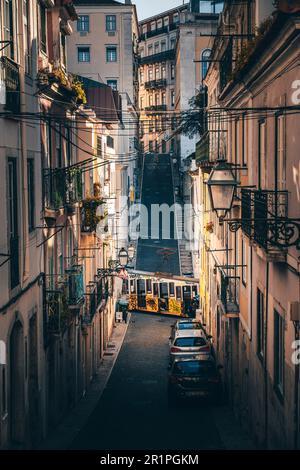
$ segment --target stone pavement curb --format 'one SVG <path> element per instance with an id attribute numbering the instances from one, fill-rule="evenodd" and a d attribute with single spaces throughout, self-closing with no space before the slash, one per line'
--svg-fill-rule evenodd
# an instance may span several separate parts
<path id="1" fill-rule="evenodd" d="M 109 356 L 104 355 L 103 360 L 97 372 L 96 376 L 92 382 L 86 394 L 68 414 L 58 426 L 38 447 L 39 450 L 63 450 L 69 448 L 79 432 L 83 428 L 99 401 L 105 389 L 122 346 L 130 322 L 131 314 L 128 312 L 127 323 L 116 323 L 114 330 L 109 343 L 115 345 L 115 348 L 109 348 Z"/>

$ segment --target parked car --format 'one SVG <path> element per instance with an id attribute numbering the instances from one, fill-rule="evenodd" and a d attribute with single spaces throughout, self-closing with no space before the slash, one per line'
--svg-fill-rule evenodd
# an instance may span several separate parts
<path id="1" fill-rule="evenodd" d="M 185 357 L 189 357 L 194 356 L 197 354 L 205 354 L 209 356 L 213 354 L 212 345 L 210 341 L 207 337 L 205 332 L 201 329 L 193 329 L 191 330 L 180 330 L 176 331 L 174 337 L 170 341 L 170 365 L 176 358 Z"/>
<path id="2" fill-rule="evenodd" d="M 223 391 L 220 373 L 221 366 L 217 366 L 215 361 L 211 356 L 207 357 L 206 355 L 199 355 L 192 358 L 182 358 L 174 360 L 174 361 L 170 370 L 168 384 L 168 398 L 171 405 L 176 403 L 178 400 L 188 398 L 211 399 L 216 403 L 220 403 L 223 398 Z"/>
<path id="3" fill-rule="evenodd" d="M 199 320 L 191 319 L 185 319 L 183 320 L 178 320 L 175 324 L 171 326 L 171 332 L 170 341 L 172 341 L 178 331 L 197 330 L 203 330 L 206 334 L 204 326 Z M 209 335 L 207 335 L 207 338 L 209 339 L 213 338 Z"/>

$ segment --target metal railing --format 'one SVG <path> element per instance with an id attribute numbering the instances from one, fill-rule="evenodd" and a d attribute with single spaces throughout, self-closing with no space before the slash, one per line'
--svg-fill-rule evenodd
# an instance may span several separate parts
<path id="1" fill-rule="evenodd" d="M 156 80 L 152 80 L 145 82 L 145 88 L 148 89 L 152 89 L 165 88 L 167 85 L 167 80 L 165 79 L 154 79 Z"/>
<path id="2" fill-rule="evenodd" d="M 242 228 L 245 234 L 252 239 L 263 248 L 267 249 L 271 240 L 273 245 L 282 241 L 284 237 L 285 224 L 282 223 L 287 219 L 288 213 L 288 191 L 256 190 L 242 189 Z"/>
<path id="3" fill-rule="evenodd" d="M 223 306 L 224 312 L 227 314 L 238 314 L 240 311 L 238 299 L 238 285 L 237 278 L 226 275 L 222 270 L 221 272 L 220 300 Z"/>
<path id="4" fill-rule="evenodd" d="M 1 59 L 1 67 L 3 72 L 3 76 L 5 85 L 5 98 L 6 96 L 5 110 L 10 111 L 16 114 L 20 112 L 20 79 L 19 66 L 13 61 L 9 58 L 4 55 Z"/>
<path id="5" fill-rule="evenodd" d="M 81 265 L 76 265 L 66 270 L 67 280 L 67 298 L 68 304 L 72 306 L 76 306 L 84 302 L 84 286 L 83 269 Z"/>
<path id="6" fill-rule="evenodd" d="M 167 105 L 151 105 L 153 106 L 146 107 L 145 110 L 146 112 L 157 111 L 167 111 Z"/>
<path id="7" fill-rule="evenodd" d="M 56 168 L 58 169 L 47 169 L 43 171 L 44 208 L 57 210 L 67 205 L 71 205 L 81 201 L 83 194 L 82 173 L 80 169 L 73 170 Z"/>
<path id="8" fill-rule="evenodd" d="M 175 58 L 175 49 L 169 49 L 169 50 L 154 54 L 139 58 L 140 65 L 152 63 L 161 62 L 168 60 L 174 60 Z"/>

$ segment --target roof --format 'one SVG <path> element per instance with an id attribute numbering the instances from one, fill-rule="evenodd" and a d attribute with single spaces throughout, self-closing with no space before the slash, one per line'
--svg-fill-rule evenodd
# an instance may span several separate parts
<path id="1" fill-rule="evenodd" d="M 79 81 L 81 81 L 83 85 L 86 94 L 87 100 L 87 106 L 92 108 L 95 112 L 98 119 L 105 121 L 108 123 L 110 123 L 122 121 L 122 115 L 121 98 L 118 92 L 113 91 L 111 87 L 107 85 L 85 77 L 78 76 Z"/>
<path id="2" fill-rule="evenodd" d="M 149 21 L 161 18 L 170 14 L 185 10 L 186 10 L 189 8 L 189 4 L 187 3 L 186 2 L 183 6 L 182 4 L 177 7 L 172 8 L 168 10 L 164 11 L 150 17 L 144 19 L 139 22 L 139 25 L 142 25 L 149 22 Z"/>
<path id="3" fill-rule="evenodd" d="M 201 329 L 190 330 L 192 329 L 188 330 L 176 330 L 175 339 L 180 338 L 184 338 L 201 337 L 206 338 L 204 331 Z"/>
<path id="4" fill-rule="evenodd" d="M 124 5 L 126 4 L 113 0 L 74 0 L 73 2 L 75 6 L 80 5 L 87 5 L 104 6 L 108 5 L 110 6 L 115 5 L 117 6 Z"/>

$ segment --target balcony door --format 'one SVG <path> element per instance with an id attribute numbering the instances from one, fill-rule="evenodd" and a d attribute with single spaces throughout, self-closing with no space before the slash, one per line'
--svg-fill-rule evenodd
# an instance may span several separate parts
<path id="1" fill-rule="evenodd" d="M 17 160 L 11 157 L 8 161 L 8 219 L 9 241 L 10 265 L 10 288 L 13 289 L 18 286 L 19 282 L 19 234 L 18 207 L 18 196 L 17 173 Z"/>

